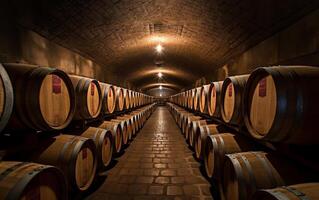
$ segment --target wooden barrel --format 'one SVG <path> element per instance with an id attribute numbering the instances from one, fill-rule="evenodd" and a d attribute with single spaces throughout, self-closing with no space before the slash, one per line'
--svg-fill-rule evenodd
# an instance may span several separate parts
<path id="1" fill-rule="evenodd" d="M 136 134 L 138 130 L 138 120 L 136 115 L 130 114 L 126 114 L 122 116 L 117 117 L 120 119 L 125 119 L 130 118 L 131 120 L 132 128 L 132 132 L 133 136 L 136 135 Z"/>
<path id="2" fill-rule="evenodd" d="M 183 133 L 186 137 L 185 133 L 186 134 L 187 125 L 187 121 L 189 116 L 194 116 L 194 115 L 193 113 L 185 112 L 186 113 L 182 113 L 181 120 L 181 125 L 182 135 Z"/>
<path id="3" fill-rule="evenodd" d="M 46 131 L 51 130 L 59 130 L 65 128 L 71 121 L 73 117 L 75 109 L 75 96 L 72 84 L 67 74 L 60 70 L 54 68 L 42 67 L 38 67 L 33 65 L 19 64 L 3 64 L 3 65 L 8 73 L 10 79 L 13 80 L 12 84 L 14 92 L 14 111 L 7 127 L 8 130 L 24 130 L 27 128 Z M 8 116 L 8 110 L 4 113 L 4 109 L 2 117 Z M 3 87 L 7 86 L 7 79 L 4 83 Z M 7 98 L 11 98 L 10 95 L 9 93 Z M 5 109 L 10 109 L 10 104 L 9 106 Z"/>
<path id="4" fill-rule="evenodd" d="M 85 137 L 69 135 L 60 135 L 55 137 L 47 139 L 41 142 L 39 149 L 31 155 L 31 160 L 38 163 L 52 165 L 57 167 L 61 169 L 68 181 L 70 188 L 75 191 L 86 191 L 91 185 L 95 177 L 96 169 L 97 165 L 96 154 L 96 148 L 94 143 L 92 139 L 85 138 Z"/>
<path id="5" fill-rule="evenodd" d="M 102 94 L 101 90 L 100 85 L 97 80 L 84 77 L 80 76 L 72 75 L 70 77 L 72 81 L 74 88 L 76 96 L 76 112 L 73 120 L 92 119 L 97 117 L 100 113 L 102 106 Z"/>
<path id="6" fill-rule="evenodd" d="M 115 91 L 113 86 L 105 83 L 101 83 L 100 81 L 100 85 L 102 93 L 102 111 L 100 111 L 104 114 L 112 114 L 114 112 L 116 104 Z"/>
<path id="7" fill-rule="evenodd" d="M 124 94 L 123 89 L 124 88 L 116 87 L 116 111 L 123 111 L 124 109 Z"/>
<path id="8" fill-rule="evenodd" d="M 130 108 L 134 108 L 134 102 L 133 91 L 132 90 L 128 90 L 129 100 L 130 104 Z"/>
<path id="9" fill-rule="evenodd" d="M 221 179 L 224 166 L 224 159 L 226 154 L 230 154 L 253 150 L 253 144 L 248 141 L 247 138 L 243 138 L 242 136 L 229 133 L 222 133 L 220 134 L 208 135 L 206 138 L 204 154 L 204 164 L 206 173 L 209 178 L 213 177 L 219 180 Z"/>
<path id="10" fill-rule="evenodd" d="M 136 98 L 136 92 L 134 91 L 132 91 L 132 98 L 133 108 L 136 108 L 137 107 Z"/>
<path id="11" fill-rule="evenodd" d="M 214 117 L 219 118 L 221 117 L 221 107 L 220 103 L 221 97 L 221 90 L 223 81 L 217 81 L 219 82 L 214 82 L 210 84 L 208 94 L 208 113 L 209 115 Z"/>
<path id="12" fill-rule="evenodd" d="M 287 66 L 282 67 L 275 67 L 259 68 L 252 72 L 247 83 L 247 88 L 245 92 L 245 97 L 243 107 L 245 123 L 251 135 L 258 139 L 262 139 L 274 142 L 281 142 L 305 144 L 319 144 L 319 137 L 317 133 L 317 123 L 319 116 L 319 112 L 316 111 L 319 109 L 319 91 L 316 86 L 319 85 L 319 68 L 315 67 L 297 66 Z"/>
<path id="13" fill-rule="evenodd" d="M 195 137 L 196 131 L 199 126 L 208 125 L 208 123 L 211 123 L 205 119 L 201 119 L 199 120 L 195 120 L 191 122 L 189 130 L 189 139 L 188 141 L 191 147 L 195 147 Z"/>
<path id="14" fill-rule="evenodd" d="M 191 89 L 189 92 L 189 96 L 188 107 L 189 109 L 193 109 L 194 101 L 193 102 L 194 98 L 193 98 L 195 94 L 195 89 Z"/>
<path id="15" fill-rule="evenodd" d="M 208 84 L 209 85 L 205 85 L 201 87 L 199 97 L 199 111 L 202 113 L 207 113 L 208 115 L 209 96 L 209 91 L 210 85 Z"/>
<path id="16" fill-rule="evenodd" d="M 68 199 L 67 190 L 67 186 L 64 177 L 62 173 L 58 168 L 51 166 L 38 164 L 34 163 L 22 162 L 2 161 L 0 164 L 0 172 L 1 176 L 0 185 L 0 199 L 9 200 L 25 200 L 33 199 L 46 200 L 64 200 Z"/>
<path id="17" fill-rule="evenodd" d="M 198 87 L 194 89 L 193 98 L 193 110 L 198 111 L 199 111 L 200 107 L 200 101 L 201 87 Z"/>
<path id="18" fill-rule="evenodd" d="M 236 125 L 241 126 L 243 122 L 242 111 L 242 106 L 244 95 L 243 95 L 247 79 L 248 79 L 249 75 L 240 75 L 238 76 L 232 76 L 225 79 L 222 86 L 221 97 L 221 113 L 223 120 L 227 123 L 233 124 Z"/>
<path id="19" fill-rule="evenodd" d="M 12 113 L 14 102 L 14 97 L 13 88 L 9 76 L 4 68 L 0 62 L 0 134 L 5 127 L 9 121 L 10 118 Z"/>
<path id="20" fill-rule="evenodd" d="M 191 115 L 187 117 L 184 125 L 185 126 L 184 131 L 185 129 L 185 138 L 187 141 L 188 143 L 190 140 L 190 135 L 191 129 L 190 131 L 192 121 L 202 120 L 201 119 L 203 118 L 200 116 L 193 116 Z"/>
<path id="21" fill-rule="evenodd" d="M 131 108 L 130 105 L 131 105 L 130 102 L 129 90 L 127 89 L 123 89 L 124 97 L 124 108 L 127 110 Z"/>
<path id="22" fill-rule="evenodd" d="M 102 129 L 103 128 L 89 127 L 86 130 L 78 132 L 79 131 L 70 131 L 66 132 L 67 134 L 78 135 L 83 137 L 92 139 L 94 142 L 96 147 L 97 153 L 97 168 L 99 171 L 103 171 L 109 164 L 112 160 L 113 148 L 112 134 L 110 130 Z"/>
<path id="23" fill-rule="evenodd" d="M 312 200 L 319 199 L 319 183 L 317 182 L 315 183 L 304 183 L 295 185 L 278 187 L 273 189 L 260 190 L 258 191 L 253 195 L 252 200 Z"/>
<path id="24" fill-rule="evenodd" d="M 103 122 L 96 127 L 108 130 L 110 130 L 112 134 L 113 148 L 113 154 L 120 153 L 122 148 L 122 128 L 120 124 L 121 123 L 116 122 L 106 121 Z"/>
<path id="25" fill-rule="evenodd" d="M 112 119 L 111 122 L 116 122 L 120 124 L 122 131 L 122 144 L 127 145 L 129 141 L 129 138 L 128 125 L 126 120 L 116 119 Z"/>
<path id="26" fill-rule="evenodd" d="M 206 137 L 210 135 L 219 134 L 217 133 L 223 132 L 223 130 L 222 126 L 218 126 L 217 124 L 209 124 L 207 125 L 202 125 L 198 126 L 195 132 L 194 139 L 194 144 L 195 154 L 196 158 L 201 159 L 203 158 L 203 153 L 205 149 Z"/>
<path id="27" fill-rule="evenodd" d="M 250 199 L 253 193 L 260 189 L 265 189 L 272 188 L 284 185 L 284 181 L 282 179 L 280 175 L 267 158 L 266 153 L 262 152 L 245 152 L 243 153 L 238 153 L 226 155 L 226 160 L 224 166 L 224 175 L 223 186 L 224 194 L 226 199 L 239 200 L 245 200 Z"/>
<path id="28" fill-rule="evenodd" d="M 131 116 L 117 116 L 117 118 L 115 119 L 120 120 L 125 120 L 127 124 L 128 138 L 130 140 L 131 140 L 135 133 L 135 124 L 134 124 L 135 122 L 133 117 Z"/>

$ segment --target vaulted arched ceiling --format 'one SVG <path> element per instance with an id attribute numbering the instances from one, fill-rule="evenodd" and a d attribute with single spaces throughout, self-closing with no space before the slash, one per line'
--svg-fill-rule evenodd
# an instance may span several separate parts
<path id="1" fill-rule="evenodd" d="M 178 91 L 182 88 L 190 86 L 197 79 L 203 76 L 210 76 L 217 67 L 221 67 L 227 60 L 259 42 L 288 25 L 318 6 L 319 1 L 315 0 L 190 0 L 57 0 L 53 1 L 45 0 L 21 1 L 15 0 L 10 2 L 15 9 L 20 23 L 55 42 L 89 57 L 115 74 L 119 75 L 144 91 L 150 91 L 154 92 L 159 82 L 174 91 Z M 158 55 L 154 48 L 158 43 L 164 47 L 163 53 Z M 155 75 L 160 71 L 164 75 L 161 80 Z"/>

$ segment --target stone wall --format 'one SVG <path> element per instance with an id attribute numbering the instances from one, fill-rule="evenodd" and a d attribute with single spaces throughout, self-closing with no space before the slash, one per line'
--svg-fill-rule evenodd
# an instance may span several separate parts
<path id="1" fill-rule="evenodd" d="M 272 36 L 240 55 L 235 57 L 227 62 L 228 63 L 216 70 L 212 76 L 212 80 L 222 80 L 229 75 L 244 74 L 249 73 L 256 68 L 261 66 L 284 65 L 306 65 L 319 66 L 319 10 L 316 10 L 285 29 Z"/>

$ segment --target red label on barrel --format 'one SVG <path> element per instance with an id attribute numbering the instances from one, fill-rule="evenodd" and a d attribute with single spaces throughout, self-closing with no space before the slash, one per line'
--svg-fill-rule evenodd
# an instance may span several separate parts
<path id="1" fill-rule="evenodd" d="M 62 93 L 61 92 L 61 90 L 62 80 L 57 75 L 52 75 L 52 89 L 53 93 L 58 94 Z"/>
<path id="2" fill-rule="evenodd" d="M 94 96 L 95 89 L 95 85 L 92 81 L 91 83 L 91 96 Z"/>
<path id="3" fill-rule="evenodd" d="M 259 97 L 264 97 L 266 96 L 267 84 L 266 78 L 263 78 L 263 79 L 259 81 Z"/>
<path id="4" fill-rule="evenodd" d="M 112 94 L 111 90 L 109 90 L 108 95 L 110 98 L 112 95 Z"/>
<path id="5" fill-rule="evenodd" d="M 82 159 L 86 159 L 87 157 L 87 149 L 85 148 L 83 149 L 82 150 Z"/>
<path id="6" fill-rule="evenodd" d="M 213 92 L 211 93 L 213 93 L 213 97 L 215 97 L 215 88 L 213 88 Z"/>
<path id="7" fill-rule="evenodd" d="M 232 83 L 231 83 L 228 88 L 228 93 L 229 97 L 232 97 L 232 87 L 233 87 Z"/>

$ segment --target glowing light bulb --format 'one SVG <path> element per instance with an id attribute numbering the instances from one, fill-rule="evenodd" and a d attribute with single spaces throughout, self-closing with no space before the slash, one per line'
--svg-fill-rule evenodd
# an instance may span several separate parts
<path id="1" fill-rule="evenodd" d="M 158 74 L 159 79 L 160 78 L 164 75 L 160 72 Z"/>
<path id="2" fill-rule="evenodd" d="M 162 85 L 161 86 L 160 84 L 159 89 L 162 90 Z"/>
<path id="3" fill-rule="evenodd" d="M 156 53 L 160 53 L 159 54 L 163 52 L 163 46 L 160 44 L 158 44 L 155 48 L 155 50 L 158 52 Z"/>
<path id="4" fill-rule="evenodd" d="M 162 94 L 160 94 L 160 97 L 162 97 Z"/>

